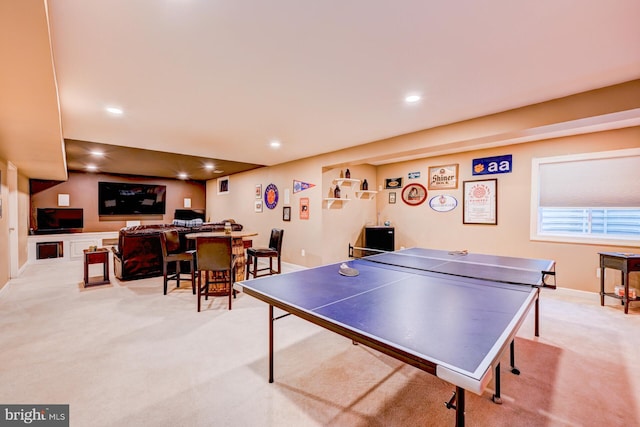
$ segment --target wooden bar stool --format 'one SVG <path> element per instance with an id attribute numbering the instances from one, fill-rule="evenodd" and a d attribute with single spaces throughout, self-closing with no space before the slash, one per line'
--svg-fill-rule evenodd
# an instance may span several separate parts
<path id="1" fill-rule="evenodd" d="M 167 295 L 168 281 L 174 279 L 180 288 L 181 274 L 181 261 L 187 261 L 190 265 L 192 291 L 195 295 L 195 278 L 194 257 L 195 251 L 182 251 L 180 245 L 179 232 L 173 228 L 162 232 L 160 236 L 163 262 L 164 295 Z M 171 275 L 168 274 L 168 268 L 170 263 L 175 263 L 175 274 Z"/>
<path id="2" fill-rule="evenodd" d="M 275 228 L 271 230 L 270 240 L 268 248 L 248 248 L 247 251 L 246 274 L 246 279 L 249 279 L 251 274 L 255 278 L 257 277 L 281 273 L 281 250 L 284 230 Z M 258 258 L 269 258 L 269 267 L 266 267 L 258 269 Z M 273 263 L 274 257 L 277 261 L 277 271 L 273 267 Z M 258 274 L 261 272 L 268 272 L 263 274 Z"/>
<path id="3" fill-rule="evenodd" d="M 211 284 L 224 284 L 228 291 L 228 306 L 230 311 L 232 307 L 232 297 L 235 297 L 234 287 L 237 258 L 233 253 L 231 236 L 220 237 L 196 237 L 197 282 L 197 311 L 200 312 L 201 308 L 201 297 L 204 296 L 207 301 L 208 296 L 215 295 L 208 286 Z M 203 272 L 205 277 L 203 285 L 202 278 Z M 210 278 L 211 271 L 213 279 Z"/>

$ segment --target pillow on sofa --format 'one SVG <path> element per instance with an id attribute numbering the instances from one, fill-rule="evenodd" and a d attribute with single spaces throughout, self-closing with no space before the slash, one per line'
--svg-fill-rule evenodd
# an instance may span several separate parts
<path id="1" fill-rule="evenodd" d="M 198 227 L 202 225 L 203 224 L 203 220 L 199 218 L 195 219 L 189 220 L 184 220 L 174 219 L 173 221 L 173 225 L 187 227 Z"/>

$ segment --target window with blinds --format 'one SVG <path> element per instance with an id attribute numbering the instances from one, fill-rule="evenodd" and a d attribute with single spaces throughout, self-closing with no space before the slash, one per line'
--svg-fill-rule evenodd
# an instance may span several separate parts
<path id="1" fill-rule="evenodd" d="M 535 240 L 546 240 L 640 246 L 640 149 L 621 150 L 537 159 L 533 159 L 532 170 L 531 237 Z"/>

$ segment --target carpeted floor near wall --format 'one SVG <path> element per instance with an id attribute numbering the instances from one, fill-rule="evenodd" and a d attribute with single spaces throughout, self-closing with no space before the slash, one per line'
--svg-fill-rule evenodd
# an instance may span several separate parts
<path id="1" fill-rule="evenodd" d="M 453 426 L 455 412 L 444 407 L 454 388 L 446 382 L 290 315 L 276 322 L 275 383 L 268 384 L 268 305 L 241 292 L 228 312 L 225 297 L 211 299 L 200 314 L 187 282 L 164 297 L 161 277 L 120 283 L 112 277 L 111 284 L 84 289 L 80 261 L 60 264 L 32 265 L 0 291 L 0 404 L 70 404 L 70 421 L 73 426 Z M 633 305 L 627 316 L 617 300 L 607 299 L 605 307 L 599 307 L 599 295 L 558 289 L 541 292 L 541 337 L 534 337 L 532 312 L 516 338 L 516 363 L 522 374 L 518 376 L 502 370 L 502 405 L 493 404 L 490 391 L 480 396 L 467 392 L 467 426 L 640 426 L 640 304 Z M 510 364 L 506 353 L 502 366 Z"/>

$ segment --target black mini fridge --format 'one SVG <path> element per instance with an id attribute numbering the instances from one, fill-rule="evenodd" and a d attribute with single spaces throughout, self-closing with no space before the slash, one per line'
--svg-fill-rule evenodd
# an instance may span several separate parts
<path id="1" fill-rule="evenodd" d="M 395 232 L 394 227 L 382 226 L 367 226 L 365 229 L 365 248 L 375 249 L 383 251 L 395 251 Z"/>

